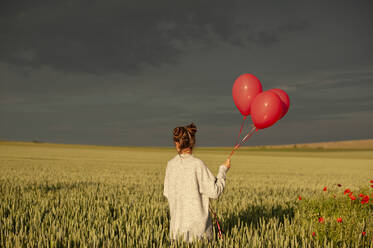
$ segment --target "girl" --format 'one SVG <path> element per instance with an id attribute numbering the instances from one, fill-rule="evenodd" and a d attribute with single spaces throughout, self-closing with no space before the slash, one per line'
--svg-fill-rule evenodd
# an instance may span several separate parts
<path id="1" fill-rule="evenodd" d="M 170 236 L 171 240 L 176 240 L 178 235 L 183 235 L 185 241 L 190 242 L 195 238 L 206 238 L 211 240 L 212 236 L 212 219 L 209 213 L 209 198 L 217 199 L 222 192 L 225 186 L 226 173 L 230 167 L 230 159 L 227 159 L 224 164 L 219 167 L 219 171 L 216 178 L 201 160 L 192 155 L 192 151 L 195 144 L 195 135 L 197 129 L 193 122 L 189 126 L 177 127 L 173 130 L 173 140 L 178 154 L 167 163 L 164 184 L 164 196 L 168 199 L 170 210 Z"/>

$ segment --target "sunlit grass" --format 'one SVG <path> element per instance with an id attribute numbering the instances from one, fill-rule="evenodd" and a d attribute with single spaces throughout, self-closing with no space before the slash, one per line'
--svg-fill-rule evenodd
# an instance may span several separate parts
<path id="1" fill-rule="evenodd" d="M 0 247 L 169 247 L 169 215 L 168 203 L 162 194 L 166 162 L 176 154 L 172 148 L 130 148 L 37 144 L 8 144 L 3 141 L 0 145 Z M 224 232 L 222 241 L 216 240 L 210 243 L 196 242 L 191 247 L 357 247 L 372 247 L 373 229 L 373 203 L 361 205 L 359 197 L 354 202 L 342 192 L 348 187 L 357 197 L 359 193 L 373 194 L 369 181 L 373 179 L 373 151 L 327 151 L 259 150 L 244 149 L 237 152 L 232 159 L 232 167 L 227 176 L 227 185 L 223 194 L 218 201 L 211 201 L 213 208 L 217 213 Z M 195 156 L 201 158 L 215 175 L 219 165 L 229 155 L 229 149 L 221 148 L 196 148 Z M 342 224 L 335 221 L 339 216 L 343 219 Z M 325 219 L 323 224 L 317 221 L 321 216 Z M 362 230 L 367 234 L 362 236 Z"/>

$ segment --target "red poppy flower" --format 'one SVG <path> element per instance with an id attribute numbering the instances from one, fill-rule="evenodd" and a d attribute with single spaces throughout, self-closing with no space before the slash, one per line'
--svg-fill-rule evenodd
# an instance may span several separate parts
<path id="1" fill-rule="evenodd" d="M 327 191 L 327 187 L 325 187 L 324 186 L 323 191 Z"/>
<path id="2" fill-rule="evenodd" d="M 370 180 L 370 183 L 373 183 L 373 180 Z"/>
<path id="3" fill-rule="evenodd" d="M 322 217 L 321 217 L 318 219 L 319 223 L 323 223 L 324 222 L 324 218 Z"/>
<path id="4" fill-rule="evenodd" d="M 338 188 L 339 187 L 343 186 L 341 184 L 337 184 Z"/>
<path id="5" fill-rule="evenodd" d="M 315 232 L 314 233 L 313 231 L 312 236 L 315 236 Z"/>
<path id="6" fill-rule="evenodd" d="M 344 194 L 351 192 L 350 189 L 346 189 L 344 192 Z"/>
<path id="7" fill-rule="evenodd" d="M 353 194 L 352 190 L 348 195 L 349 196 L 351 196 Z"/>
<path id="8" fill-rule="evenodd" d="M 338 219 L 337 217 L 337 221 L 338 223 L 342 223 L 342 218 L 340 216 Z"/>
<path id="9" fill-rule="evenodd" d="M 356 200 L 356 197 L 353 195 L 351 195 L 349 196 L 351 200 Z"/>
<path id="10" fill-rule="evenodd" d="M 364 197 L 364 194 L 360 193 L 359 196 L 360 197 Z"/>
<path id="11" fill-rule="evenodd" d="M 373 189 L 373 184 L 371 186 Z"/>
<path id="12" fill-rule="evenodd" d="M 364 204 L 369 202 L 369 197 L 370 196 L 366 195 L 362 198 L 361 203 L 362 204 Z"/>
<path id="13" fill-rule="evenodd" d="M 302 197 L 300 196 L 297 198 L 300 200 L 302 200 Z"/>
<path id="14" fill-rule="evenodd" d="M 362 233 L 362 236 L 365 236 L 366 234 L 366 232 L 364 230 Z"/>

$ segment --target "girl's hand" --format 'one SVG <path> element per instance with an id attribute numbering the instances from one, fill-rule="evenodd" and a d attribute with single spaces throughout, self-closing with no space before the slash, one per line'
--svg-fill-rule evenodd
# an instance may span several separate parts
<path id="1" fill-rule="evenodd" d="M 224 165 L 229 169 L 231 167 L 230 162 L 231 161 L 229 157 L 224 163 L 223 165 Z"/>

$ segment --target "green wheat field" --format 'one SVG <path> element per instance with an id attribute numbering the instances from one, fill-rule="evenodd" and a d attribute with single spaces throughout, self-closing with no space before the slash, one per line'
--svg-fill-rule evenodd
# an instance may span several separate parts
<path id="1" fill-rule="evenodd" d="M 170 247 L 169 232 L 169 212 L 167 199 L 162 195 L 164 175 L 167 161 L 177 154 L 174 148 L 145 148 L 63 145 L 40 143 L 0 142 L 0 247 Z M 373 178 L 373 150 L 291 149 L 241 148 L 232 158 L 232 166 L 227 175 L 226 188 L 220 198 L 211 202 L 224 232 L 222 240 L 218 239 L 216 226 L 214 240 L 210 242 L 202 241 L 187 244 L 180 241 L 171 245 L 181 247 L 373 247 L 373 189 L 370 182 Z M 219 165 L 229 156 L 230 148 L 196 148 L 193 155 L 201 159 L 216 176 Z M 351 200 L 349 195 L 343 193 L 348 188 L 357 199 Z M 369 202 L 362 204 L 361 194 L 369 196 Z"/>

